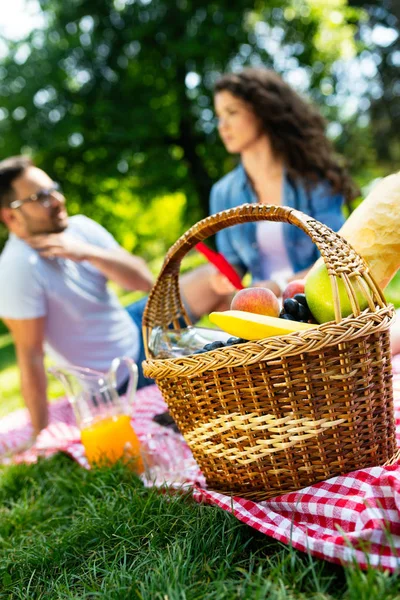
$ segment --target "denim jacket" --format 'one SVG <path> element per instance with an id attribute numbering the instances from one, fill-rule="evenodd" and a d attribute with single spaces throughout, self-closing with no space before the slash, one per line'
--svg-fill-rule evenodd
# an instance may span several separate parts
<path id="1" fill-rule="evenodd" d="M 333 193 L 328 182 L 322 181 L 306 188 L 299 180 L 295 182 L 285 173 L 284 177 L 283 200 L 282 204 L 288 207 L 297 209 L 320 221 L 336 231 L 342 226 L 344 219 L 342 212 L 343 195 Z M 217 233 L 216 241 L 218 249 L 232 265 L 239 269 L 243 274 L 250 271 L 253 281 L 260 281 L 263 277 L 259 250 L 256 238 L 256 222 L 249 222 L 227 228 Z M 257 199 L 241 164 L 212 186 L 210 201 L 210 214 L 238 206 L 244 203 L 255 203 Z M 288 223 L 283 223 L 283 236 L 290 263 L 294 273 L 298 272 L 311 266 L 319 256 L 319 252 L 309 236 L 295 226 Z"/>

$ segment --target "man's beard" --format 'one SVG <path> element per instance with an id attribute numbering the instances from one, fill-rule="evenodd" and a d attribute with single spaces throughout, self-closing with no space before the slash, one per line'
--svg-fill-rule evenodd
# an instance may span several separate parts
<path id="1" fill-rule="evenodd" d="M 40 223 L 30 218 L 25 215 L 25 221 L 27 230 L 29 235 L 38 235 L 43 234 L 62 233 L 68 226 L 68 222 L 66 218 L 61 221 L 57 220 L 58 212 L 49 216 L 47 223 Z"/>
<path id="2" fill-rule="evenodd" d="M 62 224 L 64 225 L 58 224 L 60 225 L 55 225 L 53 229 L 47 233 L 60 233 L 64 232 L 67 229 L 68 225 L 66 224 Z"/>

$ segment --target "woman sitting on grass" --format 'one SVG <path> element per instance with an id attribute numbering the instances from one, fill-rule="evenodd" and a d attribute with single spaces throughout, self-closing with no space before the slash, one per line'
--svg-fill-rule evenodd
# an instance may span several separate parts
<path id="1" fill-rule="evenodd" d="M 301 210 L 337 231 L 344 222 L 342 203 L 351 201 L 356 195 L 355 186 L 336 156 L 325 134 L 325 121 L 316 109 L 302 98 L 275 72 L 265 69 L 244 69 L 241 73 L 224 74 L 216 84 L 214 99 L 220 136 L 228 152 L 240 156 L 240 164 L 214 185 L 211 192 L 210 213 L 232 208 L 244 203 L 283 205 Z M 264 221 L 241 224 L 217 233 L 217 248 L 242 276 L 249 271 L 254 284 L 269 287 L 279 296 L 289 279 L 303 277 L 318 257 L 317 247 L 303 231 L 286 223 Z"/>

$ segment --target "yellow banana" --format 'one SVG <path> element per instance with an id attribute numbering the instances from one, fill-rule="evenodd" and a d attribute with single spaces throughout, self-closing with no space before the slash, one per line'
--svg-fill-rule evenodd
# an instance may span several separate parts
<path id="1" fill-rule="evenodd" d="M 272 317 L 243 311 L 231 310 L 221 312 L 212 312 L 209 316 L 210 321 L 229 334 L 249 340 L 256 340 L 274 336 L 280 336 L 285 335 L 299 331 L 303 331 L 314 328 L 318 325 L 285 320 L 280 318 Z"/>

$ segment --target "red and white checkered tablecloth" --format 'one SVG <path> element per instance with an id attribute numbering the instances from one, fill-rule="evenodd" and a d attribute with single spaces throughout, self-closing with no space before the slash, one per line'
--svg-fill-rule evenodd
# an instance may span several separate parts
<path id="1" fill-rule="evenodd" d="M 388 570 L 392 572 L 400 568 L 400 464 L 392 466 L 368 468 L 330 479 L 301 490 L 258 503 L 238 497 L 231 497 L 206 489 L 201 473 L 191 474 L 191 483 L 195 483 L 193 492 L 194 498 L 220 507 L 251 527 L 295 548 L 335 563 L 348 564 L 355 560 L 363 569 L 369 565 Z M 59 450 L 67 452 L 84 467 L 88 466 L 71 409 L 67 401 L 63 399 L 50 407 L 51 424 L 41 433 L 35 445 L 29 450 L 11 457 L 3 456 L 2 462 L 33 462 L 41 455 L 47 456 Z M 132 423 L 140 439 L 163 428 L 152 421 L 153 415 L 163 412 L 166 407 L 157 387 L 152 386 L 138 391 L 135 415 Z M 0 420 L 0 451 L 15 448 L 29 438 L 31 431 L 26 410 L 20 410 Z M 393 360 L 394 374 L 394 391 L 398 443 L 400 447 L 400 355 Z M 182 438 L 176 435 L 176 440 L 187 449 Z"/>

